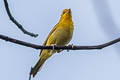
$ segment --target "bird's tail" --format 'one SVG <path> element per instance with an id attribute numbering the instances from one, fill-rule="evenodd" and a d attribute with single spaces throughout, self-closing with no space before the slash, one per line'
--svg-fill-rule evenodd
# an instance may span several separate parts
<path id="1" fill-rule="evenodd" d="M 39 70 L 41 70 L 43 63 L 44 65 L 45 60 L 43 60 L 40 58 L 36 65 L 31 69 L 30 76 L 31 74 L 34 78 L 35 76 Z"/>

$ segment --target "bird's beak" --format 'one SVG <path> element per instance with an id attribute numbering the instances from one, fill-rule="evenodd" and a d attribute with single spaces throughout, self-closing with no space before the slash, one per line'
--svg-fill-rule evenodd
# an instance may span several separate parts
<path id="1" fill-rule="evenodd" d="M 71 13 L 71 9 L 68 9 L 68 13 Z"/>

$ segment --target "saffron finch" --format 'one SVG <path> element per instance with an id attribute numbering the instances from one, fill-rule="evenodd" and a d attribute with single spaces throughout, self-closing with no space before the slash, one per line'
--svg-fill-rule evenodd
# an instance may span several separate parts
<path id="1" fill-rule="evenodd" d="M 71 9 L 64 9 L 62 13 L 61 17 L 59 21 L 51 31 L 45 41 L 43 45 L 45 46 L 49 46 L 53 44 L 54 45 L 64 46 L 68 44 L 70 41 L 72 37 L 73 33 L 74 27 L 72 19 Z M 58 52 L 62 52 L 59 50 L 41 50 L 40 54 L 40 58 L 37 63 L 31 70 L 30 75 L 32 75 L 34 78 L 37 73 L 41 68 L 44 62 L 55 53 Z"/>

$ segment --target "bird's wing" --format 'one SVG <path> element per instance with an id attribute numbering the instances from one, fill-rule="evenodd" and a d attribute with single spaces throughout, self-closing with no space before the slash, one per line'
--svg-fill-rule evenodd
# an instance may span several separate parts
<path id="1" fill-rule="evenodd" d="M 48 39 L 53 32 L 57 29 L 59 23 L 57 24 L 56 24 L 52 30 L 51 30 L 44 43 L 43 44 L 43 45 L 47 45 L 46 44 L 48 40 Z M 42 51 L 41 49 L 40 56 L 42 52 Z"/>

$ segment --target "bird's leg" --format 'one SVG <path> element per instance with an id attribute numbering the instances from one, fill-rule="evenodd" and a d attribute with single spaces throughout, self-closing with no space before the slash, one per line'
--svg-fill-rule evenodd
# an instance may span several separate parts
<path id="1" fill-rule="evenodd" d="M 72 44 L 67 45 L 73 48 L 75 46 Z M 69 52 L 69 49 L 67 49 L 67 52 Z"/>
<path id="2" fill-rule="evenodd" d="M 55 50 L 55 48 L 56 44 L 51 44 L 52 47 L 53 45 L 53 50 Z"/>
<path id="3" fill-rule="evenodd" d="M 52 47 L 53 45 L 53 50 L 55 50 L 55 48 L 56 44 L 51 44 Z M 64 50 L 61 49 L 60 50 L 56 50 L 57 53 L 59 53 Z"/>
<path id="4" fill-rule="evenodd" d="M 75 46 L 72 44 L 67 45 L 73 48 Z"/>

